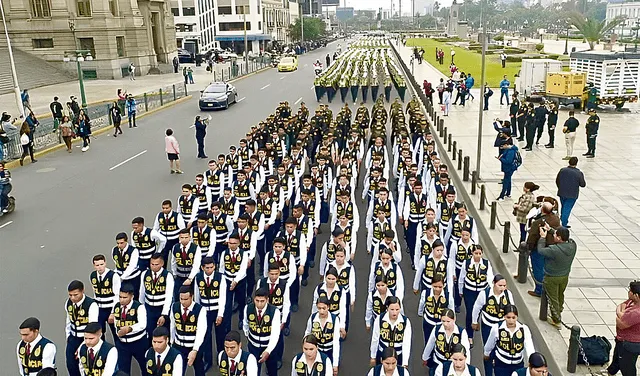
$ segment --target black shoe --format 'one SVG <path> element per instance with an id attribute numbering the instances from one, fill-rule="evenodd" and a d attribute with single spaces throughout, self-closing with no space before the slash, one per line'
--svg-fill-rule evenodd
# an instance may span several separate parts
<path id="1" fill-rule="evenodd" d="M 291 311 L 293 312 L 297 312 L 299 310 L 299 306 L 297 304 L 293 304 L 291 307 Z"/>
<path id="2" fill-rule="evenodd" d="M 517 141 L 524 141 L 524 138 L 520 137 L 521 138 L 517 138 Z"/>
<path id="3" fill-rule="evenodd" d="M 594 154 L 590 154 L 585 157 L 587 158 L 595 158 L 595 155 Z"/>
<path id="4" fill-rule="evenodd" d="M 316 267 L 315 266 L 315 261 L 311 260 L 309 263 L 309 267 L 312 268 Z"/>
<path id="5" fill-rule="evenodd" d="M 545 145 L 545 148 L 554 148 L 554 145 Z"/>
<path id="6" fill-rule="evenodd" d="M 304 279 L 301 281 L 301 285 L 305 287 L 308 285 L 308 281 L 307 279 Z"/>
<path id="7" fill-rule="evenodd" d="M 583 155 L 584 156 L 588 156 L 592 154 L 588 152 L 581 155 Z"/>
<path id="8" fill-rule="evenodd" d="M 289 336 L 290 334 L 290 329 L 289 327 L 285 327 L 283 330 L 284 337 L 285 336 Z"/>
<path id="9" fill-rule="evenodd" d="M 37 160 L 32 159 L 32 163 L 35 163 L 39 161 Z"/>
<path id="10" fill-rule="evenodd" d="M 562 226 L 568 229 L 572 228 L 571 227 L 570 225 L 565 225 L 567 226 Z"/>
<path id="11" fill-rule="evenodd" d="M 523 150 L 528 151 L 532 151 L 532 148 L 530 147 L 527 148 L 526 146 Z"/>
<path id="12" fill-rule="evenodd" d="M 21 167 L 22 165 L 23 167 L 24 163 L 23 158 L 22 160 L 21 158 L 19 162 Z"/>

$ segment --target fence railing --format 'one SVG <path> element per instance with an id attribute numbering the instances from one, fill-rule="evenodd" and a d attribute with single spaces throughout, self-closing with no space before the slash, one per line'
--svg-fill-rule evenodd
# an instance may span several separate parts
<path id="1" fill-rule="evenodd" d="M 233 61 L 227 64 L 228 66 L 220 68 L 214 65 L 213 72 L 209 72 L 213 76 L 213 81 L 226 81 L 241 77 L 242 76 L 253 73 L 267 67 L 271 67 L 271 59 L 266 57 L 253 60 L 250 59 L 246 67 L 244 60 L 239 60 Z"/>

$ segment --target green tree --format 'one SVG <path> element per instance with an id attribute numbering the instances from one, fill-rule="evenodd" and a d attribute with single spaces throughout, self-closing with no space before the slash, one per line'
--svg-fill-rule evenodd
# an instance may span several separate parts
<path id="1" fill-rule="evenodd" d="M 594 50 L 594 45 L 600 40 L 604 38 L 606 34 L 620 24 L 624 20 L 617 18 L 609 22 L 605 20 L 601 21 L 591 18 L 586 18 L 583 14 L 575 13 L 570 16 L 570 23 L 580 31 L 589 44 L 590 50 Z"/>
<path id="2" fill-rule="evenodd" d="M 310 41 L 317 40 L 325 36 L 325 25 L 324 21 L 318 18 L 306 17 L 303 22 L 304 22 L 304 41 Z M 299 17 L 294 24 L 290 25 L 289 30 L 290 35 L 292 39 L 296 41 L 300 41 L 302 36 L 301 29 L 301 23 Z"/>

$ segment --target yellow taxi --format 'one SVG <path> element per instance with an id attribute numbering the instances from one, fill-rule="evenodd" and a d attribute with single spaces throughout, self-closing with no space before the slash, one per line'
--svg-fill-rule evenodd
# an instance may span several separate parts
<path id="1" fill-rule="evenodd" d="M 277 66 L 278 72 L 291 72 L 297 70 L 298 66 L 298 61 L 296 57 L 286 56 L 281 59 Z"/>

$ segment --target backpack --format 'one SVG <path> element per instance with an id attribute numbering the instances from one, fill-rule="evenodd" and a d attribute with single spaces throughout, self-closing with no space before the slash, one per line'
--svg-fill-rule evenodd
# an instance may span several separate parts
<path id="1" fill-rule="evenodd" d="M 594 336 L 588 337 L 581 337 L 580 340 L 585 355 L 590 365 L 603 365 L 609 362 L 611 356 L 609 356 L 612 346 L 608 339 L 602 336 Z M 578 364 L 585 364 L 582 356 L 578 356 Z"/>
<path id="2" fill-rule="evenodd" d="M 520 153 L 519 150 L 516 150 L 514 156 L 513 161 L 513 165 L 516 169 L 520 167 L 522 164 L 522 158 Z"/>
<path id="3" fill-rule="evenodd" d="M 489 88 L 486 94 L 488 96 L 486 97 L 491 97 L 493 95 L 493 91 Z"/>

